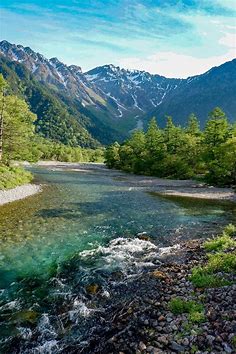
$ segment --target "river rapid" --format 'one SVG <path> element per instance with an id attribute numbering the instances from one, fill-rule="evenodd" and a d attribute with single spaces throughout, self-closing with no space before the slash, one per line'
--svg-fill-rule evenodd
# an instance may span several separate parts
<path id="1" fill-rule="evenodd" d="M 69 349 L 72 343 L 76 344 L 78 353 L 83 349 L 102 315 L 112 305 L 113 297 L 126 296 L 124 290 L 125 284 L 142 272 L 157 267 L 163 255 L 172 253 L 173 248 L 178 248 L 181 241 L 207 237 L 220 231 L 225 224 L 236 221 L 236 208 L 234 204 L 212 201 L 199 201 L 192 199 L 174 198 L 157 196 L 150 187 L 145 187 L 130 182 L 130 177 L 125 174 L 100 168 L 90 168 L 79 171 L 67 170 L 52 167 L 42 168 L 31 168 L 37 181 L 44 184 L 43 192 L 29 198 L 0 207 L 0 344 L 0 353 L 73 353 Z"/>

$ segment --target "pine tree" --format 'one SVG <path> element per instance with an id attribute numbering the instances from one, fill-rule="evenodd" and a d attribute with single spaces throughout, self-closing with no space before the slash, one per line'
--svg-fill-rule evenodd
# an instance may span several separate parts
<path id="1" fill-rule="evenodd" d="M 188 119 L 188 124 L 186 130 L 187 133 L 194 136 L 199 136 L 201 134 L 199 121 L 194 113 L 191 113 Z"/>

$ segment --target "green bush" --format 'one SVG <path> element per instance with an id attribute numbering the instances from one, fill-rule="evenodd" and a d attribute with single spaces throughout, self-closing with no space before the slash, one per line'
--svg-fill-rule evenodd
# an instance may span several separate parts
<path id="1" fill-rule="evenodd" d="M 236 252 L 228 253 L 218 252 L 220 253 L 213 254 L 209 254 L 208 257 L 208 262 L 206 268 L 207 272 L 211 273 L 220 271 L 231 272 L 235 272 L 236 270 Z"/>
<path id="2" fill-rule="evenodd" d="M 187 301 L 177 297 L 177 298 L 172 299 L 169 304 L 169 307 L 171 311 L 175 314 L 177 314 L 188 313 L 188 317 L 191 322 L 195 323 L 199 323 L 204 321 L 205 319 L 204 313 L 204 309 L 203 305 L 192 300 Z"/>
<path id="3" fill-rule="evenodd" d="M 170 310 L 175 314 L 190 313 L 203 311 L 203 305 L 191 300 L 187 301 L 180 299 L 182 298 L 176 297 L 170 301 L 169 306 Z"/>
<path id="4" fill-rule="evenodd" d="M 196 311 L 189 314 L 189 320 L 192 322 L 196 323 L 200 323 L 205 321 L 205 316 L 203 312 L 198 312 Z"/>
<path id="5" fill-rule="evenodd" d="M 225 286 L 231 284 L 230 282 L 221 278 L 220 277 L 213 274 L 209 274 L 209 270 L 207 267 L 201 268 L 203 267 L 197 267 L 193 268 L 192 273 L 190 277 L 190 279 L 194 286 L 198 288 L 205 288 L 218 287 Z"/>
<path id="6" fill-rule="evenodd" d="M 204 288 L 219 287 L 224 286 L 229 284 L 229 282 L 213 274 L 208 274 L 207 270 L 205 268 L 199 267 L 195 267 L 194 269 L 193 267 L 192 273 L 190 277 L 190 279 L 194 286 L 198 288 Z"/>
<path id="7" fill-rule="evenodd" d="M 204 243 L 204 248 L 208 251 L 218 251 L 228 249 L 228 248 L 236 246 L 236 242 L 228 235 L 229 234 L 223 233 L 223 235 L 215 238 Z"/>
<path id="8" fill-rule="evenodd" d="M 224 230 L 224 233 L 229 236 L 232 236 L 236 234 L 236 226 L 232 224 L 230 224 L 226 226 Z"/>
<path id="9" fill-rule="evenodd" d="M 32 174 L 29 172 L 20 167 L 10 167 L 2 165 L 0 167 L 0 190 L 14 188 L 17 186 L 31 182 L 33 178 Z"/>

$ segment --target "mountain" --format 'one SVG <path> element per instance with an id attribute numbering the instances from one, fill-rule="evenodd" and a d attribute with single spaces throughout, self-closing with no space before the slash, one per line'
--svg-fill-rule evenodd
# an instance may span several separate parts
<path id="1" fill-rule="evenodd" d="M 107 65 L 93 69 L 85 74 L 86 78 L 95 85 L 100 90 L 108 96 L 113 98 L 116 102 L 118 107 L 120 117 L 130 118 L 134 116 L 138 122 L 140 127 L 148 121 L 154 116 L 158 118 L 158 122 L 162 127 L 166 122 L 165 116 L 169 115 L 173 116 L 174 123 L 183 125 L 186 124 L 189 115 L 193 112 L 197 115 L 202 126 L 204 126 L 208 113 L 218 105 L 224 110 L 231 121 L 236 121 L 236 59 L 214 68 L 203 74 L 183 79 L 170 79 L 157 75 L 152 75 L 144 71 L 133 71 L 122 69 L 113 65 Z"/>
<path id="2" fill-rule="evenodd" d="M 10 84 L 12 91 L 21 96 L 28 102 L 32 111 L 37 114 L 38 118 L 36 125 L 37 129 L 42 135 L 67 144 L 93 147 L 99 145 L 99 143 L 108 144 L 117 139 L 122 140 L 125 136 L 118 131 L 112 128 L 108 119 L 106 124 L 105 120 L 99 119 L 97 114 L 86 108 L 85 99 L 89 100 L 84 91 L 74 84 L 74 86 L 79 93 L 72 94 L 72 86 L 73 79 L 69 76 L 66 65 L 57 70 L 60 73 L 65 72 L 60 76 L 52 65 L 41 55 L 32 51 L 30 48 L 13 45 L 3 40 L 0 44 L 0 71 Z M 67 90 L 63 84 L 68 73 L 68 85 L 71 89 Z M 70 70 L 79 74 L 80 68 L 71 66 Z M 50 60 L 56 66 L 60 66 L 55 58 Z"/>
<path id="3" fill-rule="evenodd" d="M 167 98 L 163 100 L 162 104 L 155 109 L 149 112 L 147 117 L 148 121 L 152 116 L 158 117 L 158 120 L 163 127 L 165 123 L 164 115 L 169 115 L 173 116 L 175 122 L 182 125 L 186 124 L 188 116 L 192 112 L 194 112 L 200 121 L 202 128 L 206 121 L 208 113 L 218 106 L 224 111 L 232 123 L 236 121 L 236 58 L 219 66 L 211 69 L 204 74 L 192 77 L 182 81 L 176 90 L 170 92 Z"/>
<path id="4" fill-rule="evenodd" d="M 79 66 L 64 64 L 56 58 L 47 59 L 42 55 L 33 51 L 28 47 L 12 44 L 3 40 L 0 44 L 0 53 L 11 62 L 19 63 L 27 69 L 35 80 L 46 88 L 48 92 L 58 100 L 72 117 L 94 138 L 104 144 L 109 143 L 113 140 L 122 140 L 135 128 L 145 127 L 152 116 L 156 116 L 160 125 L 165 125 L 165 115 L 172 115 L 175 122 L 181 125 L 185 124 L 190 113 L 194 112 L 198 117 L 203 127 L 206 120 L 208 112 L 217 106 L 221 107 L 232 121 L 235 121 L 236 102 L 235 98 L 236 86 L 236 60 L 228 62 L 210 70 L 204 74 L 182 79 L 166 78 L 159 75 L 153 75 L 145 71 L 131 70 L 126 70 L 111 64 L 98 67 L 84 73 Z"/>
<path id="5" fill-rule="evenodd" d="M 36 80 L 25 66 L 17 62 L 12 62 L 0 55 L 0 72 L 7 81 L 11 92 L 26 100 L 30 107 L 31 111 L 37 114 L 36 127 L 36 131 L 44 137 L 70 145 L 74 146 L 79 145 L 86 147 L 95 147 L 99 145 L 99 142 L 94 139 L 86 129 L 86 117 L 81 114 L 70 114 L 65 104 L 55 97 L 45 85 L 43 85 Z"/>
<path id="6" fill-rule="evenodd" d="M 178 87 L 182 80 L 178 79 L 168 79 L 162 76 L 149 74 L 148 72 L 135 70 L 125 70 L 110 64 L 93 69 L 84 74 L 89 82 L 93 83 L 97 88 L 107 96 L 111 98 L 116 102 L 120 117 L 132 115 L 142 115 L 147 112 L 148 112 L 153 108 L 159 106 L 167 95 Z"/>

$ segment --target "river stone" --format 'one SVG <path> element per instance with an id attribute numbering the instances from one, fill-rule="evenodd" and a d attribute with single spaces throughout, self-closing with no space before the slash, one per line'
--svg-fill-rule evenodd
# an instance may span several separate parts
<path id="1" fill-rule="evenodd" d="M 139 341 L 139 349 L 142 351 L 146 350 L 146 348 L 147 348 L 145 344 L 141 341 L 140 343 Z"/>
<path id="2" fill-rule="evenodd" d="M 171 342 L 171 347 L 170 345 L 171 349 L 173 349 L 174 351 L 178 351 L 176 352 L 180 353 L 185 351 L 185 348 L 181 345 L 177 343 L 174 341 Z"/>

